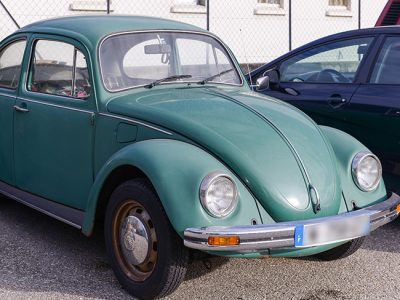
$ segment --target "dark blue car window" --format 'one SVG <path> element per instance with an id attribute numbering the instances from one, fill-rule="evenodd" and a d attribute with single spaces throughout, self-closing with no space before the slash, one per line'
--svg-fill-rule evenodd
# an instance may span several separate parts
<path id="1" fill-rule="evenodd" d="M 355 80 L 355 76 L 363 58 L 367 52 L 369 47 L 373 41 L 373 37 L 360 38 L 329 43 L 311 49 L 294 56 L 282 63 L 280 68 L 281 82 L 301 82 L 324 83 L 350 83 Z"/>
<path id="2" fill-rule="evenodd" d="M 400 84 L 400 38 L 396 37 L 390 37 L 386 39 L 386 40 L 381 50 L 378 58 L 374 67 L 370 81 L 370 83 L 379 84 Z"/>

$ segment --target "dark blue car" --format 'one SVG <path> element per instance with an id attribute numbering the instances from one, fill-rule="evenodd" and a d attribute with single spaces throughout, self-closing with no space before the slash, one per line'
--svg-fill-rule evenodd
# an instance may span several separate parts
<path id="1" fill-rule="evenodd" d="M 292 51 L 264 65 L 248 74 L 248 79 L 259 92 L 287 101 L 302 110 L 310 116 L 319 124 L 333 126 L 346 132 L 358 139 L 379 156 L 383 164 L 383 169 L 387 184 L 392 190 L 400 191 L 400 26 L 391 26 L 349 31 L 333 35 L 319 39 Z"/>

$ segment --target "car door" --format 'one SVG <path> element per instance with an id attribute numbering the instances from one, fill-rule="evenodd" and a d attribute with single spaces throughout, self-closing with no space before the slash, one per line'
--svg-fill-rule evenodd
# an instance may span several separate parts
<path id="1" fill-rule="evenodd" d="M 1 46 L 0 53 L 0 138 L 0 181 L 10 184 L 14 184 L 13 145 L 13 107 L 15 104 L 20 77 L 22 63 L 26 46 L 26 36 L 15 36 L 11 40 L 7 41 Z"/>
<path id="2" fill-rule="evenodd" d="M 264 91 L 265 94 L 270 95 L 288 102 L 299 108 L 311 116 L 317 123 L 332 126 L 339 126 L 343 121 L 342 114 L 342 110 L 349 102 L 358 85 L 357 78 L 358 72 L 365 56 L 374 40 L 374 36 L 367 36 L 363 37 L 355 37 L 331 41 L 316 45 L 297 53 L 295 53 L 287 59 L 283 61 L 276 68 L 280 76 L 279 87 Z"/>
<path id="3" fill-rule="evenodd" d="M 400 101 L 399 97 L 400 93 L 400 35 L 385 37 L 373 62 L 370 71 L 365 83 L 360 84 L 352 99 L 346 110 L 346 117 L 347 121 L 343 129 L 344 130 L 358 139 L 366 145 L 375 153 L 379 156 L 383 163 L 383 168 L 384 172 L 397 177 L 396 191 L 400 191 L 400 157 Z"/>
<path id="4" fill-rule="evenodd" d="M 89 77 L 88 61 L 85 49 L 77 42 L 64 38 L 58 38 L 54 36 L 34 35 L 30 41 L 31 53 L 28 70 L 24 78 L 26 83 L 21 87 L 20 95 L 16 101 L 14 124 L 14 147 L 16 184 L 20 189 L 57 202 L 79 209 L 84 209 L 88 198 L 90 188 L 93 181 L 93 123 L 96 107 Z"/>

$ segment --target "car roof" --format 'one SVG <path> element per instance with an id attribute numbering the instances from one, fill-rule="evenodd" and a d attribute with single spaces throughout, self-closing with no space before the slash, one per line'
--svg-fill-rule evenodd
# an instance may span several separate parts
<path id="1" fill-rule="evenodd" d="M 400 25 L 395 25 L 391 26 L 386 26 L 376 27 L 361 29 L 357 29 L 338 33 L 320 38 L 312 41 L 282 55 L 272 61 L 266 63 L 254 70 L 250 72 L 251 76 L 267 69 L 274 65 L 280 61 L 294 54 L 295 53 L 300 52 L 308 48 L 337 39 L 342 39 L 360 36 L 383 34 L 396 34 L 400 33 Z"/>
<path id="2" fill-rule="evenodd" d="M 314 42 L 319 41 L 325 39 L 339 38 L 341 37 L 360 35 L 377 34 L 398 33 L 400 32 L 400 25 L 393 25 L 389 26 L 385 26 L 366 28 L 362 29 L 358 29 L 342 32 L 327 36 L 319 39 Z"/>
<path id="3" fill-rule="evenodd" d="M 92 15 L 88 16 L 72 16 L 45 20 L 30 24 L 18 30 L 16 33 L 36 33 L 59 34 L 85 40 L 93 45 L 95 45 L 104 37 L 114 33 L 122 32 L 146 30 L 176 30 L 187 31 L 208 32 L 200 28 L 189 24 L 176 21 L 152 17 L 143 16 L 105 15 Z"/>

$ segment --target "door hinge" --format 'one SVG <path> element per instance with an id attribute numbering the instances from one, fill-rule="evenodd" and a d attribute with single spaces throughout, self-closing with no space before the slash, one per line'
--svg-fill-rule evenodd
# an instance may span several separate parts
<path id="1" fill-rule="evenodd" d="M 90 120 L 91 127 L 92 126 L 94 126 L 95 122 L 95 115 L 96 117 L 95 113 L 91 113 Z"/>

